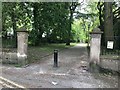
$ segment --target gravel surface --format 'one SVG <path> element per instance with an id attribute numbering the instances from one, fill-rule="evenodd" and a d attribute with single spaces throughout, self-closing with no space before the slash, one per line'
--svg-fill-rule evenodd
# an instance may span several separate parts
<path id="1" fill-rule="evenodd" d="M 42 59 L 40 62 L 32 64 L 24 68 L 18 68 L 11 66 L 2 66 L 2 76 L 15 82 L 24 86 L 28 88 L 113 88 L 118 87 L 118 77 L 116 76 L 105 75 L 97 73 L 91 73 L 87 71 L 89 61 L 87 53 L 87 49 L 85 45 L 83 44 L 77 44 L 77 45 L 68 49 L 63 50 L 59 52 L 59 67 L 55 68 L 54 66 L 53 68 L 53 55 L 48 56 Z"/>

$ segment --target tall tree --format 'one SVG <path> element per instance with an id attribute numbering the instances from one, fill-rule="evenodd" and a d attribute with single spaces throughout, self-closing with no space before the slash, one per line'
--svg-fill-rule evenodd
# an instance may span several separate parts
<path id="1" fill-rule="evenodd" d="M 71 34 L 72 26 L 71 28 L 73 21 L 73 15 L 75 12 L 76 7 L 80 4 L 77 2 L 71 2 L 69 8 L 70 13 L 69 20 L 69 25 L 68 34 L 68 38 L 66 44 L 66 45 L 70 45 L 70 41 L 71 43 L 70 39 L 71 41 Z"/>
<path id="2" fill-rule="evenodd" d="M 114 33 L 113 30 L 113 17 L 112 6 L 112 2 L 104 2 L 105 10 L 105 19 L 104 23 L 105 21 L 104 26 L 104 28 L 105 32 L 104 30 L 105 36 L 105 41 L 107 42 L 109 40 L 113 40 Z"/>

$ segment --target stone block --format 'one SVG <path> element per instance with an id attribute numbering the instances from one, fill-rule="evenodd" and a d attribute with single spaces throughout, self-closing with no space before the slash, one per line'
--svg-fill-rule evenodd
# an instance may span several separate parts
<path id="1" fill-rule="evenodd" d="M 2 62 L 5 63 L 17 63 L 18 62 L 17 59 L 17 53 L 7 53 L 3 52 L 2 57 Z"/>
<path id="2" fill-rule="evenodd" d="M 120 60 L 117 60 L 116 58 L 116 60 L 104 58 L 101 58 L 100 66 L 103 68 L 115 71 L 118 71 L 119 70 L 119 66 Z"/>

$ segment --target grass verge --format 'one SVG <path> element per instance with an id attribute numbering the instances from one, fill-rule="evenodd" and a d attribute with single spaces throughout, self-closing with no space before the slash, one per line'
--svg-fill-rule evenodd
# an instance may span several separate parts
<path id="1" fill-rule="evenodd" d="M 46 56 L 50 55 L 54 53 L 54 49 L 58 49 L 59 51 L 62 50 L 75 46 L 77 43 L 72 43 L 70 44 L 72 45 L 68 46 L 64 43 L 60 44 L 47 44 L 39 46 L 35 47 L 37 46 L 32 46 L 28 47 L 28 61 L 29 65 L 31 63 L 33 63 L 40 60 L 42 58 Z"/>

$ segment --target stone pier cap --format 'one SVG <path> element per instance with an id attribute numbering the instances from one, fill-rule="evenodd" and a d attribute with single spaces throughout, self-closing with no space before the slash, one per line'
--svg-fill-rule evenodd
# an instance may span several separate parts
<path id="1" fill-rule="evenodd" d="M 17 32 L 27 32 L 28 33 L 27 29 L 24 27 L 22 27 L 18 29 Z"/>
<path id="2" fill-rule="evenodd" d="M 89 33 L 92 34 L 102 34 L 104 32 L 100 31 L 102 30 L 98 28 L 94 28 L 92 32 Z"/>

